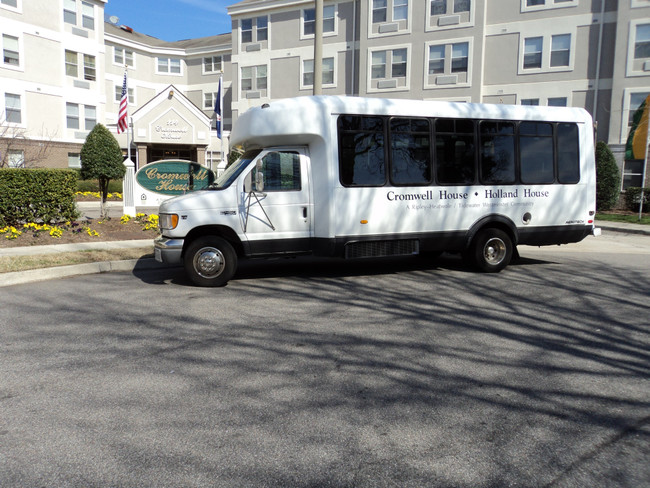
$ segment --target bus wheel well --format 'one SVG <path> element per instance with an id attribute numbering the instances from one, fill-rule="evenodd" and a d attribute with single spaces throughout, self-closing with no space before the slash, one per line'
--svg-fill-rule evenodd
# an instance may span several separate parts
<path id="1" fill-rule="evenodd" d="M 244 248 L 239 238 L 232 228 L 225 226 L 209 225 L 207 226 L 203 226 L 192 229 L 185 238 L 184 241 L 183 256 L 189 245 L 197 239 L 206 236 L 217 236 L 224 239 L 230 243 L 239 257 L 244 256 Z"/>
<path id="2" fill-rule="evenodd" d="M 484 229 L 491 228 L 502 230 L 504 232 L 509 236 L 512 242 L 513 246 L 516 246 L 518 242 L 518 233 L 515 224 L 507 217 L 499 215 L 495 215 L 491 216 L 487 216 L 481 219 L 470 228 L 465 245 L 466 250 L 470 248 L 474 239 L 479 232 Z"/>

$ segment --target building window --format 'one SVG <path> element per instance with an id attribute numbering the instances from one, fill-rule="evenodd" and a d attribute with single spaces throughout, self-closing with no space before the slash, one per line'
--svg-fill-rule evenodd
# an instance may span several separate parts
<path id="1" fill-rule="evenodd" d="M 533 69 L 542 67 L 542 55 L 543 37 L 525 38 L 524 45 L 524 69 Z"/>
<path id="2" fill-rule="evenodd" d="M 521 99 L 521 105 L 530 106 L 538 106 L 540 105 L 539 100 L 538 98 L 530 98 L 526 99 Z"/>
<path id="3" fill-rule="evenodd" d="M 81 164 L 80 153 L 68 153 L 68 167 L 71 168 L 81 168 Z"/>
<path id="4" fill-rule="evenodd" d="M 25 164 L 25 156 L 23 150 L 8 150 L 7 153 L 8 158 L 7 163 L 8 163 L 8 167 L 13 168 L 23 168 Z"/>
<path id="5" fill-rule="evenodd" d="M 393 0 L 393 21 L 404 20 L 408 20 L 408 0 Z"/>
<path id="6" fill-rule="evenodd" d="M 241 34 L 241 43 L 244 44 L 256 42 L 256 43 L 261 42 L 268 41 L 268 16 L 261 16 L 253 19 L 242 19 L 240 24 Z"/>
<path id="7" fill-rule="evenodd" d="M 76 0 L 64 0 L 64 12 L 63 10 L 64 18 L 64 22 L 69 24 L 76 25 Z"/>
<path id="8" fill-rule="evenodd" d="M 96 57 L 84 54 L 83 56 L 84 60 L 84 79 L 90 81 L 96 81 L 96 73 L 95 58 Z"/>
<path id="9" fill-rule="evenodd" d="M 370 23 L 369 28 L 371 37 L 382 35 L 392 35 L 408 31 L 409 27 L 409 18 L 410 6 L 408 0 L 373 0 L 370 4 L 371 12 L 369 17 Z"/>
<path id="10" fill-rule="evenodd" d="M 20 62 L 19 51 L 19 42 L 18 38 L 10 35 L 3 34 L 2 38 L 3 54 L 3 64 L 11 66 L 19 66 Z"/>
<path id="11" fill-rule="evenodd" d="M 162 74 L 181 74 L 181 60 L 177 58 L 157 58 L 157 73 Z"/>
<path id="12" fill-rule="evenodd" d="M 335 6 L 323 6 L 323 34 L 334 33 L 336 32 L 336 27 L 335 20 L 336 10 Z M 303 10 L 303 37 L 313 36 L 315 31 L 315 9 L 312 8 Z"/>
<path id="13" fill-rule="evenodd" d="M 209 109 L 214 109 L 216 101 L 217 96 L 217 92 L 204 92 L 204 109 L 208 110 Z"/>
<path id="14" fill-rule="evenodd" d="M 66 103 L 66 127 L 69 129 L 79 129 L 79 105 L 71 103 Z"/>
<path id="15" fill-rule="evenodd" d="M 117 104 L 121 101 L 122 95 L 122 85 L 117 83 L 114 87 L 114 100 Z M 129 105 L 133 105 L 135 104 L 134 93 L 134 89 L 129 87 L 127 90 L 128 96 L 128 103 Z"/>
<path id="16" fill-rule="evenodd" d="M 241 91 L 244 92 L 261 91 L 267 89 L 267 65 L 261 65 L 259 66 L 245 67 L 241 68 Z"/>
<path id="17" fill-rule="evenodd" d="M 93 129 L 96 124 L 96 106 L 89 106 L 85 105 L 84 108 L 84 124 L 85 130 L 89 131 Z"/>
<path id="18" fill-rule="evenodd" d="M 578 5 L 578 0 L 521 0 L 521 12 L 540 10 L 560 8 L 565 7 L 573 7 Z"/>
<path id="19" fill-rule="evenodd" d="M 17 0 L 0 0 L 0 5 L 2 5 L 10 7 L 17 8 Z"/>
<path id="20" fill-rule="evenodd" d="M 551 54 L 550 67 L 569 66 L 571 39 L 571 34 L 562 34 L 560 35 L 553 35 L 551 38 Z"/>
<path id="21" fill-rule="evenodd" d="M 370 83 L 369 90 L 404 89 L 408 87 L 408 48 L 398 48 L 390 50 L 372 52 L 370 58 Z"/>
<path id="22" fill-rule="evenodd" d="M 430 87 L 448 85 L 465 84 L 469 82 L 469 65 L 470 41 L 450 44 L 430 45 L 428 53 L 428 73 L 425 85 Z"/>
<path id="23" fill-rule="evenodd" d="M 523 38 L 523 57 L 520 61 L 520 71 L 522 74 L 529 70 L 554 71 L 563 71 L 572 69 L 573 59 L 572 47 L 573 35 L 569 33 L 562 33 L 554 34 L 551 33 L 532 37 Z"/>
<path id="24" fill-rule="evenodd" d="M 94 8 L 91 3 L 82 1 L 82 26 L 87 29 L 94 30 Z"/>
<path id="25" fill-rule="evenodd" d="M 21 96 L 17 94 L 5 93 L 5 119 L 7 123 L 17 124 L 21 124 L 22 122 Z"/>
<path id="26" fill-rule="evenodd" d="M 133 51 L 120 47 L 116 46 L 114 48 L 114 63 L 118 65 L 123 66 L 134 67 L 134 55 Z"/>
<path id="27" fill-rule="evenodd" d="M 334 85 L 334 58 L 323 58 L 322 63 L 322 85 Z M 303 60 L 303 87 L 313 86 L 314 82 L 314 60 Z"/>
<path id="28" fill-rule="evenodd" d="M 471 0 L 429 0 L 428 18 L 426 28 L 427 31 L 439 29 L 445 29 L 462 27 L 466 27 L 473 22 L 473 13 Z"/>
<path id="29" fill-rule="evenodd" d="M 566 107 L 567 105 L 567 98 L 565 97 L 551 97 L 553 98 L 548 98 L 548 106 L 562 107 Z"/>
<path id="30" fill-rule="evenodd" d="M 203 70 L 204 74 L 211 73 L 218 73 L 222 72 L 222 56 L 213 56 L 209 57 L 203 57 Z"/>
<path id="31" fill-rule="evenodd" d="M 634 59 L 646 59 L 650 58 L 650 24 L 641 24 L 636 26 L 635 40 L 634 47 Z"/>
<path id="32" fill-rule="evenodd" d="M 65 50 L 65 60 L 66 74 L 67 76 L 76 77 L 78 76 L 78 56 L 76 52 Z"/>

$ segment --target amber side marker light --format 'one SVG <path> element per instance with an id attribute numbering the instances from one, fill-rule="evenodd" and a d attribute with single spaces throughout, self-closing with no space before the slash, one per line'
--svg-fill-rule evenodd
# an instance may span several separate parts
<path id="1" fill-rule="evenodd" d="M 360 223 L 362 224 L 366 224 L 369 222 L 366 220 L 361 220 Z"/>

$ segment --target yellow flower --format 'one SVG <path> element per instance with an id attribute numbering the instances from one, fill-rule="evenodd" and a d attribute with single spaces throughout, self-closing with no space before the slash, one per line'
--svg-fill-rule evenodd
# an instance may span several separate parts
<path id="1" fill-rule="evenodd" d="M 131 219 L 129 215 L 124 215 L 120 218 L 120 222 L 123 224 L 124 224 L 128 223 Z"/>

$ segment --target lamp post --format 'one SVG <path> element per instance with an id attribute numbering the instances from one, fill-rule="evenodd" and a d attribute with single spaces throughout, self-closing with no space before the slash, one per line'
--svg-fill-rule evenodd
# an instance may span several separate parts
<path id="1" fill-rule="evenodd" d="M 315 0 L 315 21 L 314 44 L 314 72 L 313 95 L 322 95 L 322 46 L 323 24 L 323 0 Z"/>

